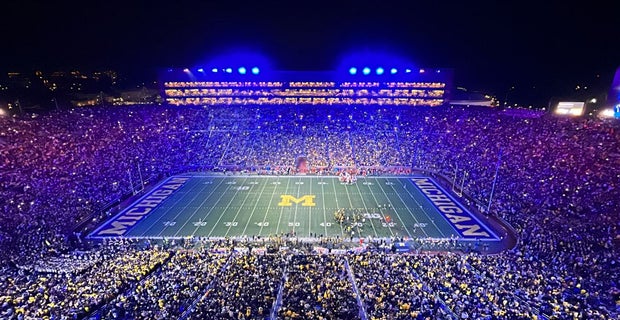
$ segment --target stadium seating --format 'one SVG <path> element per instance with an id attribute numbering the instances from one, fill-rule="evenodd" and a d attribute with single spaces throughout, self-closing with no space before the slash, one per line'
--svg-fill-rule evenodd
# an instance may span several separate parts
<path id="1" fill-rule="evenodd" d="M 452 107 L 428 108 L 363 106 L 245 105 L 230 111 L 230 107 L 172 107 L 152 106 L 74 109 L 29 117 L 0 118 L 0 199 L 0 319 L 100 316 L 104 318 L 199 318 L 205 315 L 251 319 L 266 318 L 351 317 L 367 315 L 368 319 L 400 319 L 421 317 L 508 319 L 537 317 L 608 319 L 619 316 L 620 290 L 619 230 L 620 132 L 618 124 L 592 119 L 569 119 L 550 116 L 528 117 L 496 110 Z M 202 249 L 192 252 L 111 244 L 76 255 L 74 248 L 83 245 L 83 234 L 73 234 L 75 227 L 108 205 L 142 188 L 140 181 L 152 182 L 179 172 L 242 169 L 262 173 L 291 173 L 297 156 L 306 155 L 311 172 L 331 173 L 335 167 L 352 167 L 375 174 L 399 174 L 416 167 L 462 181 L 463 192 L 472 196 L 476 205 L 485 211 L 498 162 L 500 166 L 494 198 L 488 213 L 509 221 L 519 234 L 519 246 L 497 256 L 452 253 L 393 256 L 382 253 L 322 257 L 309 254 L 311 249 L 288 260 L 231 255 L 219 259 Z M 248 287 L 249 283 L 257 286 L 235 305 L 217 309 L 229 298 L 225 291 Z M 300 292 L 312 292 L 312 283 L 321 296 L 303 297 Z M 399 284 L 407 283 L 416 290 L 406 290 Z M 310 273 L 296 272 L 301 266 Z M 176 282 L 171 288 L 162 284 Z"/>

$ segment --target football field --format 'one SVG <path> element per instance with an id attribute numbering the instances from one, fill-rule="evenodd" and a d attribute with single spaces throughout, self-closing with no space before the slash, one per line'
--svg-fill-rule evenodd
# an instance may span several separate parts
<path id="1" fill-rule="evenodd" d="M 208 237 L 216 238 L 288 235 L 303 238 L 329 237 L 354 238 L 425 238 L 497 241 L 497 235 L 479 219 L 470 213 L 451 195 L 428 177 L 359 177 L 356 183 L 346 185 L 335 176 L 180 175 L 168 178 L 91 233 L 89 237 L 96 239 L 111 237 L 164 238 Z"/>

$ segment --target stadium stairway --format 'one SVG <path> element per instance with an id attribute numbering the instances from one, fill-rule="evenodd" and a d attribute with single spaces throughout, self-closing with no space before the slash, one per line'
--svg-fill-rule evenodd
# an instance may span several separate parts
<path id="1" fill-rule="evenodd" d="M 230 254 L 227 259 L 225 264 L 221 268 L 218 273 L 218 275 L 214 276 L 203 294 L 198 296 L 188 307 L 179 318 L 179 320 L 186 320 L 196 306 L 199 302 L 207 297 L 210 291 L 214 284 L 218 279 L 228 268 L 230 264 L 233 259 L 233 254 Z"/>
<path id="2" fill-rule="evenodd" d="M 348 257 L 345 256 L 345 266 L 348 274 L 349 280 L 352 284 L 353 289 L 356 295 L 356 298 L 360 311 L 359 313 L 362 320 L 366 320 L 368 319 L 365 307 L 364 306 L 359 290 L 358 290 L 356 281 L 353 273 L 350 267 L 349 261 Z"/>
<path id="3" fill-rule="evenodd" d="M 167 264 L 172 258 L 175 254 L 175 252 L 171 252 L 167 258 L 151 270 L 140 280 L 136 282 L 131 283 L 125 290 L 121 290 L 118 294 L 97 306 L 92 312 L 82 319 L 95 320 L 105 319 L 102 313 L 102 308 L 107 305 L 119 296 L 123 294 L 127 294 L 134 290 L 137 286 L 142 285 L 151 277 L 155 276 L 161 272 L 161 268 Z"/>
<path id="4" fill-rule="evenodd" d="M 287 279 L 288 265 L 290 262 L 290 257 L 289 257 L 286 262 L 285 268 L 284 268 L 282 277 L 278 291 L 277 297 L 272 308 L 272 310 L 270 314 L 270 320 L 274 320 L 277 319 L 277 311 L 280 307 L 282 302 L 282 298 L 284 285 Z"/>

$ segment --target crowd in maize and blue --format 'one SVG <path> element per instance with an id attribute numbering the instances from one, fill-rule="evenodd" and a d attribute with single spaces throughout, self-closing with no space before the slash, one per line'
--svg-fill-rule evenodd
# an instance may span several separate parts
<path id="1" fill-rule="evenodd" d="M 558 118 L 544 113 L 456 107 L 414 108 L 367 106 L 238 106 L 233 113 L 230 106 L 183 108 L 151 105 L 107 108 L 98 107 L 58 111 L 43 115 L 0 118 L 0 248 L 0 319 L 353 319 L 606 319 L 619 318 L 619 229 L 620 133 L 617 123 L 585 118 Z M 515 227 L 520 241 L 514 249 L 496 255 L 456 252 L 422 252 L 395 254 L 372 246 L 365 252 L 339 254 L 318 254 L 309 246 L 284 238 L 272 243 L 288 250 L 255 250 L 254 244 L 221 240 L 200 244 L 191 241 L 157 246 L 141 240 L 119 239 L 89 247 L 72 234 L 74 226 L 107 204 L 133 192 L 128 175 L 152 182 L 189 171 L 246 170 L 268 170 L 283 175 L 299 155 L 304 155 L 312 168 L 326 167 L 328 172 L 339 166 L 372 167 L 374 175 L 399 174 L 399 167 L 414 167 L 445 175 L 465 177 L 463 192 L 484 204 L 489 200 L 499 154 L 501 159 L 493 203 L 486 214 L 502 217 Z"/>

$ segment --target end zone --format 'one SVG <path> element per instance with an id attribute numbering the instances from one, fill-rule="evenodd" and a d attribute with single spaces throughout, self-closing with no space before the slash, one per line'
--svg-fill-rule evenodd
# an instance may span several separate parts
<path id="1" fill-rule="evenodd" d="M 437 211 L 442 215 L 462 238 L 464 240 L 499 240 L 499 237 L 473 214 L 464 207 L 432 179 L 427 177 L 411 177 L 412 182 L 432 204 Z"/>
<path id="2" fill-rule="evenodd" d="M 111 219 L 110 219 L 90 234 L 87 238 L 94 239 L 105 237 L 122 236 L 127 233 L 130 229 L 145 217 L 150 212 L 185 184 L 191 178 L 187 177 L 179 177 L 176 176 L 168 178 L 131 205 L 123 210 Z"/>

